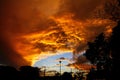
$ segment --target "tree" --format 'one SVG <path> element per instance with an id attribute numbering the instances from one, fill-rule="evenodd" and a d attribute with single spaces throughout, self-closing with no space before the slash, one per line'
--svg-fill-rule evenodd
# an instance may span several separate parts
<path id="1" fill-rule="evenodd" d="M 103 74 L 106 79 L 107 80 L 113 80 L 117 79 L 118 80 L 120 79 L 119 75 L 120 71 L 120 21 L 118 21 L 118 25 L 114 28 L 113 27 L 113 31 L 111 37 L 108 39 L 105 38 L 103 34 L 103 33 L 98 36 L 94 41 L 95 42 L 89 42 L 88 45 L 88 49 L 86 50 L 86 54 L 85 54 L 87 58 L 88 59 L 92 62 L 91 63 L 96 65 L 97 67 L 97 72 L 100 76 L 100 72 L 102 76 Z"/>
<path id="2" fill-rule="evenodd" d="M 105 4 L 105 12 L 110 16 L 112 17 L 108 19 L 110 19 L 115 21 L 119 24 L 114 28 L 113 27 L 112 37 L 111 35 L 109 39 L 106 39 L 103 33 L 101 34 L 97 37 L 96 38 L 93 42 L 88 42 L 88 49 L 86 51 L 86 56 L 88 60 L 90 60 L 91 63 L 96 65 L 97 67 L 97 74 L 101 75 L 105 75 L 101 77 L 105 77 L 106 80 L 120 80 L 119 74 L 120 72 L 120 65 L 119 67 L 120 63 L 120 0 L 112 0 L 114 1 L 110 0 L 113 2 L 109 2 Z M 92 74 L 91 72 L 90 74 Z"/>
<path id="3" fill-rule="evenodd" d="M 39 68 L 35 67 L 27 66 L 21 66 L 20 69 L 21 76 L 20 74 L 21 78 L 20 76 L 21 80 L 39 80 Z"/>
<path id="4" fill-rule="evenodd" d="M 112 65 L 112 61 L 110 51 L 109 40 L 106 39 L 103 33 L 102 33 L 97 37 L 96 38 L 93 42 L 88 42 L 88 49 L 87 49 L 85 54 L 88 60 L 90 60 L 91 63 L 97 66 L 97 74 L 98 78 L 104 78 L 109 79 L 107 78 L 111 75 L 110 72 L 111 74 Z"/>
<path id="5" fill-rule="evenodd" d="M 67 72 L 64 72 L 62 76 L 62 80 L 72 80 L 72 76 L 71 73 Z"/>
<path id="6" fill-rule="evenodd" d="M 18 77 L 19 73 L 14 67 L 8 66 L 0 66 L 0 80 L 9 80 L 7 79 L 12 80 L 19 80 L 19 77 L 18 79 L 19 75 Z"/>
<path id="7" fill-rule="evenodd" d="M 103 33 L 102 33 L 97 37 L 96 38 L 93 42 L 88 42 L 88 49 L 86 51 L 86 57 L 90 60 L 92 64 L 98 64 L 96 63 L 100 62 L 100 60 L 102 60 L 106 55 L 106 58 L 109 57 L 109 49 L 111 48 L 109 48 L 107 40 L 105 38 Z"/>
<path id="8" fill-rule="evenodd" d="M 120 21 L 119 21 L 117 26 L 113 29 L 112 35 L 110 39 L 112 41 L 110 41 L 111 55 L 113 62 L 113 71 L 112 69 L 113 73 L 114 78 L 115 78 L 119 80 L 120 79 L 119 75 L 120 77 L 119 72 L 120 74 Z"/>

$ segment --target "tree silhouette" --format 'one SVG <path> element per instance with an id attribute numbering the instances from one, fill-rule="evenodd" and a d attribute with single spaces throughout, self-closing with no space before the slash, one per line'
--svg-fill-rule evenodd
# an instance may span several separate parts
<path id="1" fill-rule="evenodd" d="M 109 2 L 105 4 L 105 12 L 110 16 L 112 17 L 108 19 L 110 19 L 117 22 L 118 23 L 116 27 L 114 28 L 113 29 L 112 36 L 111 34 L 110 38 L 106 39 L 103 33 L 102 33 L 96 37 L 96 39 L 92 42 L 88 42 L 88 49 L 87 49 L 85 54 L 88 60 L 90 60 L 91 63 L 96 65 L 97 67 L 96 71 L 92 71 L 91 71 L 88 76 L 89 78 L 91 74 L 92 75 L 92 77 L 94 72 L 97 73 L 93 75 L 96 75 L 98 79 L 99 78 L 105 78 L 105 80 L 120 80 L 119 74 L 120 72 L 120 65 L 119 67 L 120 63 L 120 0 L 112 0 L 114 1 L 110 0 L 113 2 Z M 98 76 L 99 75 L 101 76 Z"/>
<path id="2" fill-rule="evenodd" d="M 0 80 L 9 80 L 7 79 L 12 80 L 19 80 L 18 76 L 18 72 L 14 67 L 8 66 L 0 66 Z"/>
<path id="3" fill-rule="evenodd" d="M 104 63 L 105 60 L 103 60 L 109 58 L 110 53 L 109 55 L 110 51 L 110 49 L 108 41 L 106 40 L 103 33 L 102 33 L 97 37 L 96 38 L 94 41 L 95 42 L 88 42 L 88 49 L 86 51 L 86 55 L 87 59 L 89 59 L 90 60 L 92 64 L 96 64 L 102 62 L 100 63 Z"/>
<path id="4" fill-rule="evenodd" d="M 98 75 L 102 75 L 97 77 L 101 78 L 100 77 L 107 79 L 105 80 L 116 80 L 114 79 L 120 80 L 119 74 L 120 72 L 120 21 L 118 21 L 118 25 L 114 28 L 113 27 L 113 31 L 111 37 L 108 39 L 105 38 L 103 34 L 103 33 L 98 36 L 94 41 L 95 42 L 89 42 L 88 45 L 88 49 L 86 50 L 86 54 L 85 54 L 87 58 L 88 59 L 92 62 L 91 63 L 96 65 L 97 67 L 97 71 L 96 71 Z"/>
<path id="5" fill-rule="evenodd" d="M 106 39 L 103 33 L 102 33 L 97 37 L 96 38 L 93 42 L 88 42 L 88 49 L 87 49 L 85 54 L 88 60 L 90 60 L 92 64 L 96 65 L 97 67 L 97 75 L 98 73 L 97 77 L 100 78 L 106 78 L 107 80 L 108 76 L 112 75 L 110 74 L 111 72 L 112 64 L 112 60 L 110 55 L 110 51 L 109 40 Z"/>
<path id="6" fill-rule="evenodd" d="M 71 73 L 67 72 L 64 72 L 62 76 L 62 80 L 72 80 L 72 76 Z"/>
<path id="7" fill-rule="evenodd" d="M 36 67 L 26 66 L 21 66 L 20 69 L 21 76 L 20 74 L 21 78 L 20 76 L 21 80 L 39 80 L 39 69 Z"/>
<path id="8" fill-rule="evenodd" d="M 119 76 L 120 70 L 120 21 L 118 21 L 118 25 L 113 29 L 112 35 L 110 41 L 111 39 L 110 44 L 111 50 L 111 54 L 113 62 L 113 71 L 112 69 L 114 78 L 115 80 L 115 78 L 119 80 L 120 80 L 120 76 L 119 78 L 120 74 Z"/>

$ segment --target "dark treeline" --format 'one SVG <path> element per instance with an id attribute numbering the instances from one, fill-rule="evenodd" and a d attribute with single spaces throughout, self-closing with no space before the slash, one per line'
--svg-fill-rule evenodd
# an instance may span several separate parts
<path id="1" fill-rule="evenodd" d="M 15 68 L 10 66 L 2 66 L 1 64 L 0 69 L 0 80 L 81 80 L 85 79 L 83 76 L 83 72 L 79 72 L 75 74 L 74 73 L 74 77 L 72 76 L 72 72 L 64 72 L 64 73 L 60 75 L 59 73 L 54 75 L 55 76 L 42 76 L 40 75 L 41 71 L 39 68 L 30 66 L 22 66 L 18 69 Z"/>
<path id="2" fill-rule="evenodd" d="M 40 80 L 39 73 L 39 69 L 35 67 L 27 66 L 21 66 L 19 70 L 16 69 L 16 68 L 9 66 L 0 66 L 0 80 L 9 80 L 7 79 L 12 80 Z"/>

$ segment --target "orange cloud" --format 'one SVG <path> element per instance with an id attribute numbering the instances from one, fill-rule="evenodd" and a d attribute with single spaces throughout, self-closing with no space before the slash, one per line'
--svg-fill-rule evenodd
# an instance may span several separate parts
<path id="1" fill-rule="evenodd" d="M 6 58 L 0 58 L 2 59 L 2 63 L 4 63 L 17 66 L 24 65 L 30 65 L 34 64 L 37 60 L 39 60 L 48 56 L 55 55 L 55 53 L 59 52 L 63 52 L 74 51 L 74 55 L 76 55 L 87 47 L 86 46 L 87 41 L 91 41 L 92 40 L 100 33 L 104 31 L 105 31 L 109 32 L 110 28 L 114 27 L 115 24 L 116 23 L 108 19 L 94 18 L 90 18 L 91 14 L 95 10 L 97 6 L 102 5 L 102 2 L 98 0 L 94 0 L 95 5 L 91 5 L 93 1 L 87 0 L 83 1 L 81 0 L 79 5 L 77 1 L 73 3 L 71 3 L 71 1 L 66 0 L 65 3 L 60 3 L 60 0 L 51 0 L 53 1 L 45 0 L 10 0 L 12 1 L 6 0 L 1 0 L 0 3 L 0 32 L 0 45 L 0 51 L 2 55 L 1 56 Z M 85 9 L 82 8 L 86 6 Z M 82 2 L 83 3 L 85 4 L 83 6 Z M 87 6 L 86 5 L 89 5 L 89 7 Z M 77 4 L 76 6 L 74 5 Z M 89 17 L 87 16 L 90 15 Z"/>

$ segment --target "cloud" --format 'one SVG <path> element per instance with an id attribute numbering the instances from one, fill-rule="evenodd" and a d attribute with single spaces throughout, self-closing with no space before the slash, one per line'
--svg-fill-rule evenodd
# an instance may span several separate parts
<path id="1" fill-rule="evenodd" d="M 68 58 L 62 57 L 61 57 L 56 60 L 58 61 L 68 61 Z"/>
<path id="2" fill-rule="evenodd" d="M 51 54 L 54 54 L 58 52 L 65 52 L 70 51 L 70 52 L 74 51 L 74 54 L 78 54 L 86 48 L 86 45 L 87 41 L 91 41 L 92 40 L 100 33 L 104 31 L 106 31 L 107 27 L 111 28 L 113 27 L 115 23 L 113 21 L 106 19 L 93 18 L 89 18 L 89 17 L 97 6 L 102 5 L 102 1 L 96 0 L 81 0 L 77 0 L 73 2 L 72 0 L 64 0 L 64 2 L 61 2 L 61 0 L 50 0 L 52 1 L 46 0 L 10 0 L 12 1 L 6 0 L 1 0 L 0 3 L 0 45 L 0 55 L 1 53 L 0 59 L 1 63 L 15 66 L 26 65 L 32 65 L 39 57 L 39 60 L 43 58 L 42 54 L 44 54 L 44 58 L 46 56 L 51 56 Z"/>
<path id="3" fill-rule="evenodd" d="M 65 12 L 66 13 L 73 13 L 74 14 L 74 18 L 77 19 L 83 19 L 81 20 L 85 19 L 88 19 L 91 15 L 94 10 L 99 6 L 104 3 L 102 2 L 105 0 L 83 0 L 85 1 L 81 0 L 77 0 L 75 1 L 69 0 L 62 0 L 61 3 L 62 3 L 60 7 L 61 7 L 61 10 L 59 12 L 60 14 Z"/>
<path id="4" fill-rule="evenodd" d="M 14 0 L 8 1 L 10 0 L 0 0 L 0 20 L 0 52 L 1 56 L 0 59 L 1 63 L 10 65 L 15 66 L 27 65 L 31 65 L 31 62 L 28 62 L 33 60 L 36 55 L 39 56 L 35 53 L 31 53 L 35 51 L 34 50 L 30 52 L 31 51 L 26 51 L 31 49 L 29 42 L 28 42 L 22 38 L 23 35 L 30 34 L 36 32 L 40 32 L 46 29 L 47 29 L 48 25 L 49 24 L 51 23 L 51 21 L 48 21 L 47 16 L 49 15 L 53 15 L 56 11 L 58 3 L 58 0 L 53 0 L 50 2 L 49 0 Z M 50 23 L 46 24 L 46 22 L 50 22 Z M 28 59 L 26 59 L 26 57 L 27 55 Z M 49 9 L 50 4 L 51 6 Z M 53 4 L 55 4 L 55 5 L 51 5 Z M 45 2 L 47 1 L 47 3 Z M 32 57 L 33 59 L 31 59 Z M 25 51 L 22 51 L 23 50 Z"/>
<path id="5" fill-rule="evenodd" d="M 83 54 L 81 54 L 75 59 L 74 63 L 70 63 L 67 65 L 65 66 L 72 68 L 74 68 L 80 70 L 88 70 L 92 68 L 92 67 L 96 68 L 96 66 L 91 64 L 88 59 L 84 56 L 84 52 Z"/>
<path id="6" fill-rule="evenodd" d="M 1 43 L 0 48 L 0 56 L 1 54 L 0 59 L 0 63 L 6 65 L 10 65 L 14 66 L 18 68 L 19 66 L 26 65 L 30 65 L 30 62 L 27 62 L 22 56 L 17 53 L 19 52 L 16 52 L 12 47 L 11 49 L 11 45 L 4 40 L 1 40 L 0 38 L 0 45 Z"/>
<path id="7" fill-rule="evenodd" d="M 95 68 L 97 67 L 91 64 L 77 64 L 73 63 L 75 64 L 68 64 L 67 67 L 68 67 L 80 70 L 90 70 L 93 66 Z"/>

